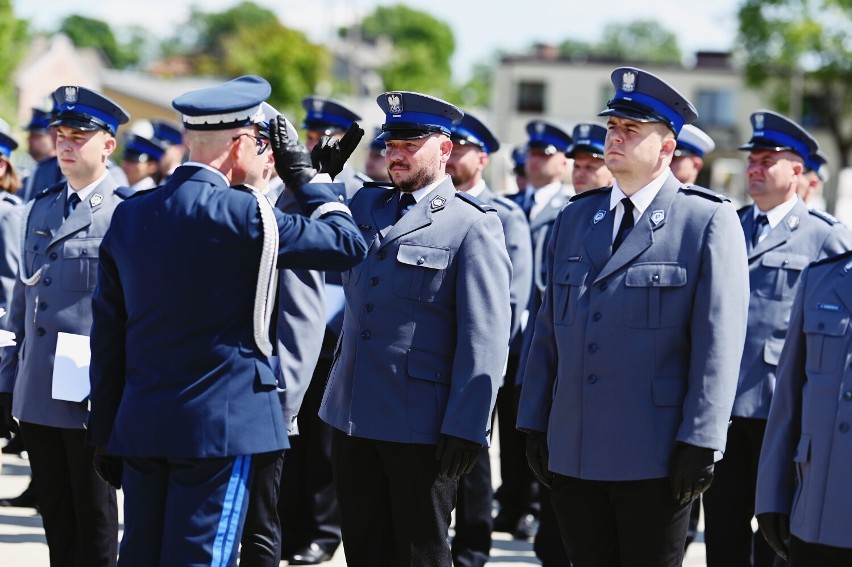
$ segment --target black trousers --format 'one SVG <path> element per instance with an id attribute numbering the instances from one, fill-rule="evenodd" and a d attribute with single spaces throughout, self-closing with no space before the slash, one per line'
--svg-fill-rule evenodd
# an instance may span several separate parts
<path id="1" fill-rule="evenodd" d="M 775 560 L 775 553 L 759 532 L 752 529 L 759 457 L 766 427 L 766 420 L 734 417 L 728 431 L 727 444 L 723 459 L 716 464 L 713 483 L 703 497 L 705 517 L 705 534 L 707 567 L 772 567 Z"/>
<path id="2" fill-rule="evenodd" d="M 791 539 L 790 558 L 789 567 L 849 567 L 852 563 L 852 548 L 843 548 L 805 542 L 794 536 Z"/>
<path id="3" fill-rule="evenodd" d="M 341 541 L 339 510 L 332 473 L 331 448 L 333 428 L 319 418 L 318 413 L 331 363 L 331 358 L 321 357 L 318 361 L 298 415 L 299 435 L 290 437 L 291 448 L 288 449 L 281 477 L 281 489 L 278 509 L 282 532 L 282 556 L 286 558 L 314 542 L 333 556 Z"/>
<path id="4" fill-rule="evenodd" d="M 458 488 L 458 479 L 439 476 L 439 463 L 435 458 L 436 445 L 386 442 L 349 436 L 335 429 L 332 447 L 334 477 L 340 504 L 344 550 L 348 567 L 451 567 L 451 556 L 447 535 Z"/>
<path id="5" fill-rule="evenodd" d="M 493 496 L 490 456 L 488 447 L 483 447 L 471 473 L 459 477 L 455 522 L 455 534 L 451 547 L 453 563 L 454 567 L 483 567 L 488 560 L 492 541 L 491 535 L 493 522 L 491 513 Z"/>
<path id="6" fill-rule="evenodd" d="M 541 562 L 543 567 L 571 567 L 571 563 L 568 557 L 562 537 L 552 501 L 550 489 L 539 483 L 539 492 L 542 504 L 539 514 L 539 527 L 534 540 L 533 548 L 536 556 Z"/>
<path id="7" fill-rule="evenodd" d="M 21 422 L 21 429 L 25 436 L 36 494 L 48 545 L 51 567 L 84 567 L 115 566 L 118 552 L 118 516 L 115 490 L 98 477 L 93 467 L 94 448 L 86 445 L 85 438 L 86 432 L 82 429 L 65 429 Z"/>
<path id="8" fill-rule="evenodd" d="M 679 505 L 672 497 L 668 478 L 633 481 L 599 481 L 585 480 L 556 474 L 551 485 L 551 495 L 554 508 L 568 556 L 575 567 L 680 567 L 685 553 L 684 547 L 691 505 Z"/>
<path id="9" fill-rule="evenodd" d="M 241 567 L 278 567 L 281 559 L 281 526 L 278 514 L 279 489 L 284 458 L 284 450 L 254 455 L 251 486 L 248 507 L 241 542 L 239 563 Z"/>

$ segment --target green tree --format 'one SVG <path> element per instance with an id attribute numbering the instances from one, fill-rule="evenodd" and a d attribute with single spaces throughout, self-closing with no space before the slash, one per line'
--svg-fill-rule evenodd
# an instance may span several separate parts
<path id="1" fill-rule="evenodd" d="M 0 0 L 0 76 L 7 78 L 0 85 L 0 114 L 8 121 L 13 119 L 11 110 L 16 107 L 14 88 L 14 82 L 9 80 L 19 63 L 23 55 L 28 33 L 27 23 L 15 17 L 10 0 Z"/>
<path id="2" fill-rule="evenodd" d="M 680 63 L 682 57 L 676 35 L 672 32 L 667 30 L 656 21 L 648 20 L 641 20 L 628 23 L 611 23 L 606 25 L 603 31 L 601 40 L 596 46 L 594 50 L 597 54 L 615 57 L 627 61 L 637 61 L 660 64 L 673 63 Z"/>
<path id="3" fill-rule="evenodd" d="M 245 1 L 221 12 L 203 12 L 197 7 L 192 7 L 189 21 L 181 28 L 180 37 L 189 39 L 189 50 L 200 57 L 199 66 L 215 69 L 218 64 L 217 60 L 226 56 L 226 43 L 243 28 L 248 29 L 255 27 L 262 26 L 268 22 L 278 22 L 277 17 L 274 12 L 267 8 L 262 7 L 250 1 Z M 270 39 L 258 34 L 254 37 L 256 42 L 262 42 Z"/>
<path id="4" fill-rule="evenodd" d="M 382 36 L 388 37 L 394 47 L 394 55 L 391 61 L 379 70 L 386 89 L 391 90 L 412 90 L 444 97 L 452 95 L 450 60 L 455 50 L 455 39 L 449 25 L 424 12 L 410 8 L 402 4 L 390 6 L 380 6 L 363 20 L 361 33 L 365 39 L 376 39 Z"/>
<path id="5" fill-rule="evenodd" d="M 852 148 L 852 125 L 847 118 L 852 110 L 852 48 L 848 38 L 852 36 L 852 2 L 848 0 L 744 0 L 738 12 L 739 28 L 738 41 L 744 56 L 747 82 L 753 87 L 762 88 L 770 95 L 774 106 L 807 126 L 811 123 L 822 125 L 828 129 L 840 156 L 840 168 L 849 167 Z M 825 196 L 828 210 L 834 210 L 837 196 L 836 181 L 826 186 Z"/>
<path id="6" fill-rule="evenodd" d="M 117 40 L 109 24 L 103 21 L 79 15 L 72 15 L 65 18 L 60 25 L 59 31 L 67 36 L 78 47 L 98 49 L 115 68 L 124 68 L 134 63 L 133 58 L 127 54 Z"/>

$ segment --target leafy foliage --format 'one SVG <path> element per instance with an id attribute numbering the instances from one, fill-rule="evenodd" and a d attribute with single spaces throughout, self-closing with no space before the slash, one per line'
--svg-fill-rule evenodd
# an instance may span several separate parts
<path id="1" fill-rule="evenodd" d="M 11 77 L 23 55 L 28 33 L 27 23 L 15 17 L 10 0 L 0 0 L 0 75 L 7 78 Z M 5 115 L 5 109 L 14 108 L 14 83 L 10 80 L 5 80 L 0 85 L 0 108 L 4 109 L 4 119 L 11 119 L 11 115 Z"/>

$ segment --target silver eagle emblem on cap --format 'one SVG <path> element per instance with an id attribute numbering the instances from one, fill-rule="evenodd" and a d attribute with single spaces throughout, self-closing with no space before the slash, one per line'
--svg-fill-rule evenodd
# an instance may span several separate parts
<path id="1" fill-rule="evenodd" d="M 589 124 L 582 124 L 580 127 L 579 132 L 581 137 L 584 138 L 588 138 L 590 133 L 591 127 Z"/>
<path id="2" fill-rule="evenodd" d="M 604 219 L 608 211 L 604 210 L 600 210 L 594 215 L 593 220 L 593 224 L 598 224 L 600 221 Z"/>
<path id="3" fill-rule="evenodd" d="M 537 122 L 533 125 L 535 130 L 538 135 L 542 135 L 544 133 L 546 126 L 543 122 Z"/>
<path id="4" fill-rule="evenodd" d="M 663 210 L 655 210 L 651 212 L 650 218 L 651 222 L 656 226 L 660 224 L 665 218 L 665 214 Z"/>
<path id="5" fill-rule="evenodd" d="M 754 115 L 754 126 L 756 130 L 763 130 L 764 126 L 765 119 L 763 113 L 758 113 Z"/>
<path id="6" fill-rule="evenodd" d="M 324 101 L 319 99 L 314 99 L 312 102 L 312 106 L 315 113 L 320 113 L 322 110 L 324 105 Z"/>
<path id="7" fill-rule="evenodd" d="M 92 207 L 97 206 L 103 201 L 103 196 L 98 193 L 94 193 L 90 199 L 90 203 Z"/>
<path id="8" fill-rule="evenodd" d="M 74 86 L 66 86 L 64 92 L 64 99 L 67 104 L 75 104 L 78 99 L 78 87 Z"/>
<path id="9" fill-rule="evenodd" d="M 635 72 L 629 71 L 625 71 L 622 76 L 622 90 L 627 93 L 633 92 L 635 90 L 636 76 Z"/>
<path id="10" fill-rule="evenodd" d="M 387 96 L 388 109 L 389 113 L 397 115 L 403 112 L 402 98 L 400 94 L 396 93 L 392 93 Z"/>

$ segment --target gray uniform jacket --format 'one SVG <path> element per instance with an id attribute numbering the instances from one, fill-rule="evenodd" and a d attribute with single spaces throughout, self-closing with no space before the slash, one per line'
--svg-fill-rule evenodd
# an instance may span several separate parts
<path id="1" fill-rule="evenodd" d="M 510 325 L 509 295 L 511 268 L 501 224 L 493 209 L 464 193 L 457 193 L 448 176 L 396 223 L 399 197 L 396 190 L 366 186 L 358 191 L 349 206 L 369 245 L 367 259 L 343 275 L 345 298 L 344 325 L 320 410 L 320 417 L 334 427 L 352 436 L 386 441 L 435 444 L 443 433 L 487 445 L 492 411 L 505 366 Z"/>
<path id="2" fill-rule="evenodd" d="M 735 209 L 725 199 L 701 188 L 683 186 L 671 174 L 617 252 L 612 255 L 613 215 L 609 209 L 610 187 L 580 194 L 559 214 L 548 245 L 547 287 L 537 319 L 523 382 L 517 425 L 520 429 L 546 431 L 550 450 L 550 471 L 588 480 L 625 481 L 667 477 L 675 441 L 723 451 L 746 328 L 748 281 L 745 246 Z"/>
<path id="3" fill-rule="evenodd" d="M 741 209 L 740 214 L 748 252 L 750 288 L 748 327 L 740 371 L 737 392 L 732 414 L 739 417 L 767 419 L 776 379 L 776 368 L 785 339 L 790 312 L 801 272 L 810 262 L 841 253 L 852 248 L 852 235 L 847 228 L 825 213 L 810 211 L 800 199 L 793 208 L 776 227 L 772 229 L 756 247 L 752 248 L 751 238 L 754 228 L 754 217 L 752 205 Z"/>
<path id="4" fill-rule="evenodd" d="M 17 276 L 20 253 L 20 231 L 21 213 L 23 212 L 22 201 L 14 195 L 4 192 L 0 192 L 0 307 L 6 311 L 6 315 L 0 318 L 0 328 L 7 329 L 8 314 L 12 300 L 13 290 Z M 4 352 L 0 349 L 0 360 L 4 356 Z"/>
<path id="5" fill-rule="evenodd" d="M 115 208 L 123 199 L 115 192 L 117 185 L 109 174 L 70 214 L 67 219 L 63 219 L 66 197 L 66 183 L 60 183 L 36 196 L 29 214 L 23 221 L 26 232 L 22 254 L 27 278 L 41 269 L 40 279 L 33 285 L 25 285 L 19 276 L 15 284 L 9 327 L 17 336 L 17 346 L 6 348 L 0 367 L 0 391 L 13 393 L 13 415 L 22 421 L 60 428 L 83 428 L 87 418 L 87 402 L 70 402 L 52 399 L 52 376 L 58 332 L 63 332 L 88 336 L 92 325 L 91 297 L 96 285 L 100 242 L 109 225 Z"/>
<path id="6" fill-rule="evenodd" d="M 789 514 L 791 533 L 806 542 L 852 549 L 852 430 L 852 327 L 850 323 L 852 304 L 852 254 L 847 253 L 812 264 L 804 271 L 792 309 L 787 340 L 779 361 L 777 386 L 771 406 L 759 464 L 755 510 L 757 514 L 772 512 Z"/>

